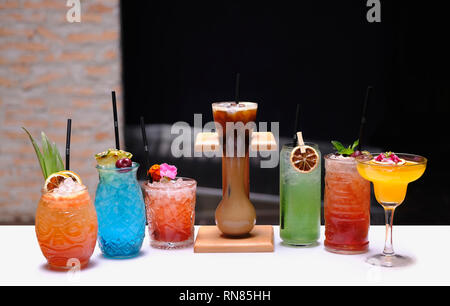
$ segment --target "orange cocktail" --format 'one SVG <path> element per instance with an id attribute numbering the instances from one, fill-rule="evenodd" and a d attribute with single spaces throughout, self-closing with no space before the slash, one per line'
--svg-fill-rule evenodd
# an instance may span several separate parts
<path id="1" fill-rule="evenodd" d="M 69 170 L 70 137 L 66 147 L 66 167 L 62 164 L 62 159 L 55 143 L 51 142 L 42 131 L 42 150 L 38 145 L 30 133 L 23 128 L 29 137 L 36 153 L 45 182 L 42 191 L 42 195 L 38 205 L 35 220 L 35 231 L 42 252 L 51 267 L 57 269 L 66 269 L 81 268 L 87 264 L 95 248 L 98 228 L 96 212 L 87 190 L 78 174 Z M 70 127 L 71 119 L 69 119 L 67 135 L 70 136 Z"/>
<path id="2" fill-rule="evenodd" d="M 385 211 L 386 221 L 386 234 L 385 247 L 383 253 L 370 257 L 367 262 L 376 265 L 390 267 L 406 265 L 412 261 L 409 258 L 395 254 L 392 242 L 392 234 L 393 218 L 395 210 L 404 200 L 406 195 L 408 184 L 418 179 L 424 174 L 426 167 L 427 159 L 421 156 L 409 154 L 395 154 L 390 152 L 375 155 L 375 159 L 372 155 L 365 155 L 357 157 L 357 169 L 362 177 L 372 182 L 374 186 L 374 190 L 377 201 L 382 205 Z"/>
<path id="3" fill-rule="evenodd" d="M 422 162 L 418 162 L 411 160 L 405 160 L 405 163 L 401 165 L 386 165 L 373 162 L 365 163 L 358 163 L 358 171 L 363 178 L 372 182 L 374 186 L 374 191 L 378 202 L 386 204 L 393 203 L 399 206 L 404 200 L 406 195 L 408 184 L 420 178 L 426 170 L 426 163 Z"/>
<path id="4" fill-rule="evenodd" d="M 36 217 L 36 224 L 35 228 L 38 241 L 42 252 L 51 267 L 59 269 L 70 269 L 75 265 L 85 266 L 88 262 L 95 248 L 97 236 L 97 221 L 96 212 L 91 200 L 88 192 L 85 186 L 81 186 L 73 191 L 62 192 L 58 192 L 59 189 L 54 189 L 50 191 L 43 191 L 37 210 Z"/>
<path id="5" fill-rule="evenodd" d="M 195 180 L 184 178 L 179 178 L 166 182 L 158 182 L 148 183 L 144 185 L 147 216 L 151 245 L 156 248 L 169 249 L 185 247 L 193 244 L 195 216 L 196 190 L 197 184 Z"/>

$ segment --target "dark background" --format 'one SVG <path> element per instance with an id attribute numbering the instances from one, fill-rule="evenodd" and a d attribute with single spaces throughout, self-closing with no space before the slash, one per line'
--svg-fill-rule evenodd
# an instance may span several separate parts
<path id="1" fill-rule="evenodd" d="M 447 134 L 450 109 L 450 49 L 447 44 L 449 24 L 446 8 L 432 2 L 422 2 L 420 6 L 408 1 L 382 1 L 382 23 L 368 23 L 366 1 L 275 1 L 268 3 L 257 1 L 161 1 L 121 1 L 124 94 L 126 127 L 136 126 L 142 114 L 149 124 L 172 123 L 183 120 L 193 125 L 193 113 L 202 113 L 206 122 L 212 120 L 211 102 L 230 100 L 234 98 L 234 81 L 236 72 L 241 72 L 241 96 L 243 100 L 259 102 L 258 121 L 280 121 L 280 136 L 291 137 L 296 103 L 302 104 L 301 125 L 306 140 L 327 143 L 331 140 L 339 140 L 348 144 L 358 138 L 360 114 L 367 86 L 372 85 L 377 89 L 368 109 L 368 119 L 363 144 L 387 151 L 414 153 L 430 158 L 427 171 L 420 180 L 411 184 L 405 205 L 400 206 L 396 219 L 397 224 L 450 224 L 450 200 L 448 172 L 449 142 Z M 278 177 L 267 177 L 264 184 L 253 187 L 265 190 L 278 190 Z M 216 178 L 204 183 L 220 189 L 220 166 L 215 167 Z M 196 179 L 205 175 L 202 169 L 190 170 L 186 163 L 185 170 Z M 134 145 L 128 136 L 127 148 Z M 184 164 L 176 165 L 183 170 Z"/>

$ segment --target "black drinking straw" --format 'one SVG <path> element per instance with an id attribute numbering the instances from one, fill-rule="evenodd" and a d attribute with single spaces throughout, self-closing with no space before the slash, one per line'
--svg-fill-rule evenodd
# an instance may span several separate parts
<path id="1" fill-rule="evenodd" d="M 359 141 L 358 150 L 361 151 L 362 149 L 363 137 L 364 127 L 366 123 L 366 117 L 368 104 L 373 94 L 373 89 L 375 89 L 371 86 L 368 86 L 362 112 L 360 127 L 359 134 Z"/>
<path id="2" fill-rule="evenodd" d="M 143 141 L 144 146 L 144 150 L 146 154 L 147 160 L 147 165 L 150 166 L 150 156 L 147 139 L 146 134 L 146 132 L 144 118 L 142 115 L 140 118 L 141 129 Z"/>
<path id="3" fill-rule="evenodd" d="M 237 73 L 236 77 L 235 92 L 235 100 L 236 104 L 239 104 L 240 101 L 239 100 L 240 81 L 240 73 Z"/>
<path id="4" fill-rule="evenodd" d="M 70 150 L 71 132 L 71 127 L 72 119 L 68 119 L 67 121 L 67 125 L 66 144 L 66 148 L 65 152 L 66 158 L 66 170 L 70 170 Z"/>
<path id="5" fill-rule="evenodd" d="M 112 91 L 112 103 L 113 107 L 114 123 L 115 135 L 116 149 L 120 151 L 119 135 L 118 123 L 117 110 L 116 99 L 116 95 L 115 91 Z"/>
<path id="6" fill-rule="evenodd" d="M 298 142 L 297 136 L 297 132 L 301 131 L 300 130 L 300 126 L 299 128 L 300 122 L 299 118 L 300 116 L 300 104 L 297 104 L 296 113 L 295 121 L 294 126 L 294 135 L 293 137 L 294 145 L 297 145 L 297 140 Z"/>

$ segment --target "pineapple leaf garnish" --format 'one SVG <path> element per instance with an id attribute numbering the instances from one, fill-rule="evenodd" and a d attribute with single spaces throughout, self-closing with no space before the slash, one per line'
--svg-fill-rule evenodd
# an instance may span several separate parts
<path id="1" fill-rule="evenodd" d="M 28 135 L 36 153 L 41 169 L 43 175 L 45 179 L 50 175 L 56 172 L 64 170 L 64 165 L 60 154 L 57 148 L 55 143 L 51 143 L 45 133 L 41 132 L 41 137 L 42 141 L 41 143 L 42 151 L 32 136 L 26 128 L 22 127 L 22 128 Z"/>
<path id="2" fill-rule="evenodd" d="M 42 151 L 44 159 L 44 163 L 46 168 L 47 176 L 51 174 L 48 170 L 54 168 L 54 160 L 51 158 L 46 158 L 52 156 L 52 150 L 47 140 L 48 140 L 44 132 L 41 132 L 41 143 Z"/>
<path id="3" fill-rule="evenodd" d="M 45 180 L 48 176 L 46 170 L 45 163 L 44 159 L 40 150 L 37 144 L 32 136 L 25 127 L 22 127 L 22 128 L 28 135 L 36 153 L 44 178 Z"/>
<path id="4" fill-rule="evenodd" d="M 59 168 L 63 170 L 65 169 L 65 168 L 61 155 L 59 154 L 59 150 L 57 148 L 56 144 L 54 143 L 53 142 L 54 152 L 58 152 L 58 154 L 56 154 L 57 158 L 57 168 Z"/>

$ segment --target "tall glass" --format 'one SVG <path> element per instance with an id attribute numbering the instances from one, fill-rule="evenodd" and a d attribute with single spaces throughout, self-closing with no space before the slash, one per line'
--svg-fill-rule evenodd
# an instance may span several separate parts
<path id="1" fill-rule="evenodd" d="M 368 236 L 370 224 L 370 182 L 362 178 L 357 171 L 355 158 L 351 157 L 336 156 L 335 154 L 330 154 L 325 157 L 325 166 L 326 170 L 324 200 L 325 226 L 325 246 L 328 251 L 344 254 L 354 254 L 367 252 L 369 244 Z"/>
<path id="2" fill-rule="evenodd" d="M 232 236 L 242 236 L 250 233 L 256 222 L 256 214 L 255 209 L 249 198 L 249 141 L 250 127 L 246 124 L 253 123 L 256 119 L 257 110 L 258 104 L 249 102 L 242 102 L 238 104 L 231 102 L 212 103 L 214 120 L 223 133 L 222 142 L 223 153 L 222 162 L 222 179 L 223 197 L 216 210 L 215 217 L 217 226 L 225 235 Z M 227 129 L 227 123 L 232 124 L 236 123 L 233 130 Z"/>
<path id="3" fill-rule="evenodd" d="M 313 147 L 319 155 L 319 163 L 316 168 L 309 173 L 301 173 L 295 170 L 291 164 L 290 158 L 291 154 L 295 147 L 293 144 L 283 146 L 280 158 L 280 236 L 284 243 L 292 245 L 306 246 L 316 243 L 319 238 L 320 234 L 321 196 L 321 163 L 320 152 L 317 144 L 309 143 L 305 143 L 305 145 Z"/>
<path id="4" fill-rule="evenodd" d="M 195 209 L 196 197 L 196 188 L 197 184 L 195 180 L 186 178 L 180 178 L 178 179 L 164 183 L 156 182 L 144 184 L 145 194 L 145 201 L 147 212 L 148 227 L 150 236 L 150 244 L 154 247 L 164 249 L 180 248 L 192 245 L 194 240 Z"/>
<path id="5" fill-rule="evenodd" d="M 98 217 L 99 229 L 99 245 L 102 252 L 106 257 L 115 258 L 130 258 L 138 255 L 145 235 L 145 226 L 146 222 L 145 211 L 145 206 L 142 191 L 136 177 L 137 170 L 140 164 L 134 162 L 130 168 L 107 168 L 96 166 L 99 173 L 99 182 L 96 193 L 95 204 Z"/>
<path id="6" fill-rule="evenodd" d="M 71 269 L 75 265 L 86 266 L 95 248 L 97 236 L 97 219 L 95 209 L 85 186 L 83 190 L 66 194 L 57 194 L 50 192 L 42 191 L 42 195 L 39 202 L 36 214 L 35 227 L 36 235 L 42 252 L 51 267 L 57 269 Z"/>
<path id="7" fill-rule="evenodd" d="M 363 155 L 356 158 L 358 163 L 357 168 L 361 176 L 373 183 L 375 195 L 377 200 L 383 207 L 385 211 L 386 228 L 385 247 L 383 253 L 371 257 L 367 260 L 370 264 L 388 267 L 404 266 L 410 263 L 410 258 L 395 254 L 393 247 L 392 232 L 394 212 L 397 207 L 403 203 L 406 195 L 408 184 L 419 179 L 426 170 L 427 159 L 421 156 L 409 154 L 396 154 L 399 158 L 405 160 L 406 163 L 402 165 L 392 164 L 379 164 L 374 162 L 371 155 L 365 156 Z"/>

